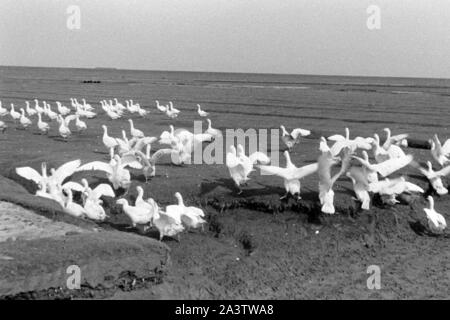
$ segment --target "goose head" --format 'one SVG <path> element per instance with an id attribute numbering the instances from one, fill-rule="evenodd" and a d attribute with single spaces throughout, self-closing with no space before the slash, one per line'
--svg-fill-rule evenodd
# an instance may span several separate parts
<path id="1" fill-rule="evenodd" d="M 431 210 L 435 211 L 434 210 L 434 200 L 432 196 L 431 195 L 427 197 L 428 203 L 429 201 L 430 209 Z"/>
<path id="2" fill-rule="evenodd" d="M 386 137 L 387 141 L 389 139 L 391 135 L 391 131 L 390 128 L 384 128 L 383 131 L 386 132 Z"/>
<path id="3" fill-rule="evenodd" d="M 350 139 L 350 135 L 349 128 L 347 127 L 345 128 L 346 140 L 349 140 Z"/>
<path id="4" fill-rule="evenodd" d="M 208 127 L 210 130 L 211 126 L 211 121 L 208 117 L 206 120 L 208 124 Z"/>

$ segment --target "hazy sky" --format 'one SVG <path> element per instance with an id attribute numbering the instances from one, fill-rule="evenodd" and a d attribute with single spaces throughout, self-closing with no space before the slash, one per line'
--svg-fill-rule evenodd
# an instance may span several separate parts
<path id="1" fill-rule="evenodd" d="M 450 0 L 155 0 L 0 0 L 0 65 L 16 65 L 70 67 L 112 67 L 134 69 L 245 72 L 391 76 L 450 77 Z M 69 5 L 78 5 L 81 11 L 81 29 L 71 31 L 65 26 L 68 15 L 65 11 Z M 381 11 L 381 30 L 369 30 L 365 24 L 369 15 L 366 11 L 369 5 L 378 5 Z"/>

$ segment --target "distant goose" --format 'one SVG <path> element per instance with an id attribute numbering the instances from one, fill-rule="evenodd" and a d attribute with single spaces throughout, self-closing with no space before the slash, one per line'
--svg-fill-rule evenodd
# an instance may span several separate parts
<path id="1" fill-rule="evenodd" d="M 28 115 L 28 116 L 32 116 L 36 114 L 37 112 L 36 110 L 30 107 L 30 105 L 29 101 L 26 101 L 26 111 Z"/>
<path id="2" fill-rule="evenodd" d="M 222 132 L 220 130 L 213 128 L 212 129 L 211 121 L 210 119 L 206 119 L 207 123 L 208 123 L 208 127 L 206 131 L 205 131 L 206 133 L 211 135 L 215 138 L 222 136 Z"/>
<path id="3" fill-rule="evenodd" d="M 34 99 L 35 103 L 35 110 L 39 113 L 41 114 L 44 113 L 45 110 L 41 107 L 39 105 L 39 101 L 36 99 Z"/>
<path id="4" fill-rule="evenodd" d="M 42 121 L 42 117 L 41 113 L 38 113 L 38 120 L 37 124 L 38 128 L 42 135 L 43 134 L 47 134 L 49 132 L 50 128 L 49 124 L 46 122 Z"/>
<path id="5" fill-rule="evenodd" d="M 133 120 L 131 119 L 129 119 L 130 127 L 130 132 L 132 137 L 137 138 L 142 138 L 144 137 L 144 133 L 140 130 L 139 130 L 134 127 Z"/>
<path id="6" fill-rule="evenodd" d="M 112 148 L 114 148 L 118 145 L 118 141 L 114 138 L 108 135 L 108 129 L 106 125 L 102 125 L 103 130 L 103 134 L 102 141 L 106 148 L 109 150 Z"/>
<path id="7" fill-rule="evenodd" d="M 10 114 L 14 121 L 16 121 L 20 119 L 21 117 L 21 113 L 17 112 L 14 108 L 14 104 L 11 103 L 11 107 Z"/>
<path id="8" fill-rule="evenodd" d="M 142 108 L 141 108 L 139 104 L 136 104 L 138 109 L 137 113 L 138 111 L 138 113 L 141 117 L 145 117 L 149 112 L 149 111 Z"/>
<path id="9" fill-rule="evenodd" d="M 309 164 L 299 168 L 294 165 L 291 161 L 290 156 L 288 151 L 284 151 L 284 155 L 286 159 L 286 167 L 284 168 L 279 167 L 275 166 L 259 165 L 260 171 L 261 169 L 261 174 L 269 174 L 276 175 L 282 178 L 284 182 L 286 193 L 281 199 L 287 198 L 290 194 L 297 197 L 297 199 L 301 199 L 300 194 L 300 179 L 312 174 L 318 170 L 318 163 Z"/>
<path id="10" fill-rule="evenodd" d="M 67 139 L 71 134 L 71 132 L 69 126 L 70 122 L 75 119 L 76 116 L 74 115 L 70 115 L 65 118 L 61 115 L 58 115 L 57 120 L 59 124 L 59 129 L 58 127 L 59 135 L 62 137 L 67 140 Z"/>
<path id="11" fill-rule="evenodd" d="M 288 132 L 282 124 L 280 127 L 282 131 L 282 140 L 287 147 L 288 147 L 289 151 L 292 151 L 293 147 L 299 142 L 299 138 L 302 137 L 308 136 L 312 133 L 310 132 L 312 131 L 300 128 L 296 128 L 291 131 L 291 133 Z"/>
<path id="12" fill-rule="evenodd" d="M 55 112 L 51 110 L 51 106 L 50 104 L 46 104 L 44 110 L 46 111 L 44 111 L 48 117 L 52 120 L 57 120 L 58 118 L 58 114 Z"/>
<path id="13" fill-rule="evenodd" d="M 57 109 L 60 114 L 64 116 L 68 115 L 71 111 L 70 109 L 64 106 L 58 101 L 56 102 L 57 104 Z"/>
<path id="14" fill-rule="evenodd" d="M 179 111 L 176 107 L 175 109 L 174 106 L 172 102 L 173 101 L 169 101 L 169 104 L 171 112 L 176 113 L 176 114 L 180 113 L 180 109 Z"/>
<path id="15" fill-rule="evenodd" d="M 32 121 L 28 118 L 25 115 L 25 111 L 22 107 L 20 110 L 21 110 L 20 123 L 24 129 L 32 125 Z"/>
<path id="16" fill-rule="evenodd" d="M 165 113 L 167 110 L 168 109 L 167 106 L 161 105 L 160 104 L 158 100 L 156 100 L 156 105 L 158 110 Z"/>
<path id="17" fill-rule="evenodd" d="M 445 218 L 439 213 L 435 211 L 434 206 L 434 200 L 431 195 L 427 197 L 429 198 L 427 198 L 429 202 L 430 208 L 424 208 L 424 210 L 426 214 L 428 222 L 428 225 L 431 231 L 438 234 L 442 233 L 447 226 L 447 224 Z"/>
<path id="18" fill-rule="evenodd" d="M 200 117 L 206 117 L 210 114 L 209 113 L 202 110 L 201 111 L 201 107 L 198 103 L 197 106 L 198 107 L 197 111 Z"/>
<path id="19" fill-rule="evenodd" d="M 87 128 L 87 126 L 85 122 L 81 120 L 80 119 L 79 115 L 76 115 L 76 120 L 75 124 L 78 132 L 80 133 L 86 130 Z"/>

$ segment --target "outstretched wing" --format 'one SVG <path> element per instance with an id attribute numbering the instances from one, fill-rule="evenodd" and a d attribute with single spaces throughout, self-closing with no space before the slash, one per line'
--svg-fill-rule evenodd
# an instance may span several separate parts
<path id="1" fill-rule="evenodd" d="M 284 179 L 290 179 L 290 177 L 286 174 L 288 173 L 286 168 L 280 168 L 282 167 L 263 165 L 259 165 L 258 167 L 260 168 L 261 172 L 261 174 L 272 175 L 276 175 Z"/>
<path id="2" fill-rule="evenodd" d="M 154 163 L 155 163 L 163 156 L 169 154 L 171 154 L 175 151 L 172 149 L 160 149 L 154 153 L 151 157 L 151 161 Z"/>
<path id="3" fill-rule="evenodd" d="M 75 172 L 84 171 L 94 170 L 103 171 L 109 174 L 113 174 L 113 170 L 110 164 L 108 163 L 103 162 L 99 161 L 94 161 L 89 163 L 88 163 L 81 166 Z"/>
<path id="4" fill-rule="evenodd" d="M 318 171 L 318 163 L 312 163 L 296 169 L 294 173 L 291 177 L 293 179 L 301 179 Z"/>
<path id="5" fill-rule="evenodd" d="M 327 139 L 331 141 L 337 141 L 335 142 L 342 141 L 346 140 L 346 138 L 344 136 L 340 135 L 333 135 L 327 138 Z"/>
<path id="6" fill-rule="evenodd" d="M 446 176 L 450 174 L 450 166 L 446 166 L 448 167 L 445 167 L 440 170 L 435 172 L 436 175 L 439 176 Z"/>
<path id="7" fill-rule="evenodd" d="M 79 183 L 71 181 L 69 181 L 63 185 L 63 188 L 68 188 L 75 191 L 82 192 L 85 190 L 84 186 Z"/>
<path id="8" fill-rule="evenodd" d="M 123 168 L 127 167 L 128 166 L 135 169 L 142 169 L 142 165 L 138 160 L 135 155 L 129 153 L 121 157 L 121 164 Z"/>
<path id="9" fill-rule="evenodd" d="M 34 181 L 37 185 L 38 184 L 42 181 L 43 177 L 34 169 L 30 167 L 23 167 L 19 168 L 16 168 L 16 173 L 20 176 L 26 179 Z"/>
<path id="10" fill-rule="evenodd" d="M 66 163 L 58 168 L 54 173 L 51 178 L 55 181 L 61 183 L 68 177 L 72 175 L 80 166 L 81 162 L 78 158 L 77 160 L 71 161 Z"/>
<path id="11" fill-rule="evenodd" d="M 93 193 L 96 199 L 98 199 L 102 196 L 106 196 L 110 197 L 115 198 L 115 193 L 111 186 L 108 184 L 99 184 L 93 191 Z"/>
<path id="12" fill-rule="evenodd" d="M 388 176 L 398 170 L 404 167 L 409 164 L 413 160 L 413 156 L 411 155 L 405 155 L 407 156 L 397 158 L 393 158 L 378 164 L 372 166 L 378 172 L 384 177 Z"/>
<path id="13" fill-rule="evenodd" d="M 257 162 L 261 163 L 266 164 L 270 163 L 270 159 L 265 153 L 261 152 L 253 152 L 249 157 L 250 161 L 254 164 L 258 163 Z"/>

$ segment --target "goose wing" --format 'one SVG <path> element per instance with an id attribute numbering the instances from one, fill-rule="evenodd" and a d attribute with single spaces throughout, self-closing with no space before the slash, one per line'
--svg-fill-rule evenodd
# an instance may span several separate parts
<path id="1" fill-rule="evenodd" d="M 167 149 L 160 149 L 154 153 L 151 157 L 151 161 L 155 163 L 163 156 L 169 154 L 171 154 L 176 151 L 175 150 L 166 148 Z"/>
<path id="2" fill-rule="evenodd" d="M 328 140 L 333 141 L 337 141 L 335 142 L 342 141 L 346 140 L 346 138 L 342 135 L 336 134 L 338 135 L 333 135 L 327 138 Z"/>
<path id="3" fill-rule="evenodd" d="M 121 164 L 122 168 L 124 168 L 128 166 L 135 169 L 142 169 L 142 165 L 138 160 L 134 154 L 129 153 L 127 154 L 122 156 L 121 160 Z"/>
<path id="4" fill-rule="evenodd" d="M 450 153 L 450 139 L 447 139 L 442 146 L 442 150 L 445 155 L 449 155 Z"/>
<path id="5" fill-rule="evenodd" d="M 17 169 L 15 170 L 18 175 L 28 180 L 31 180 L 38 184 L 42 181 L 43 178 L 40 173 L 39 173 L 34 169 L 30 167 L 23 167 L 19 168 L 15 168 Z"/>
<path id="6" fill-rule="evenodd" d="M 103 162 L 99 161 L 94 161 L 89 163 L 88 163 L 81 166 L 76 170 L 77 172 L 80 171 L 87 171 L 94 170 L 103 171 L 109 174 L 111 174 L 113 173 L 113 169 L 111 165 L 108 163 Z"/>
<path id="7" fill-rule="evenodd" d="M 450 166 L 446 166 L 448 167 L 445 167 L 440 170 L 435 172 L 436 175 L 439 176 L 443 177 L 449 175 L 450 173 Z"/>
<path id="8" fill-rule="evenodd" d="M 250 161 L 254 164 L 255 164 L 258 162 L 265 164 L 266 164 L 270 163 L 270 159 L 265 153 L 261 152 L 253 152 L 249 157 Z"/>
<path id="9" fill-rule="evenodd" d="M 227 167 L 232 168 L 237 166 L 241 164 L 242 164 L 242 162 L 234 153 L 230 152 L 228 152 L 226 156 L 226 163 Z"/>
<path id="10" fill-rule="evenodd" d="M 296 168 L 291 176 L 291 179 L 301 179 L 318 171 L 319 166 L 318 163 L 312 163 L 299 168 Z"/>
<path id="11" fill-rule="evenodd" d="M 75 191 L 82 192 L 85 190 L 84 186 L 79 183 L 71 181 L 69 181 L 63 185 L 63 188 L 68 188 Z"/>
<path id="12" fill-rule="evenodd" d="M 356 157 L 352 157 L 361 163 L 365 167 L 372 171 L 376 171 L 384 177 L 388 176 L 394 172 L 402 168 L 411 163 L 413 159 L 413 155 L 405 155 L 407 156 L 397 158 L 393 158 L 385 161 L 378 164 L 371 164 L 363 159 Z"/>
<path id="13" fill-rule="evenodd" d="M 262 165 L 257 166 L 260 168 L 261 172 L 261 174 L 272 175 L 276 175 L 284 179 L 289 180 L 293 178 L 287 173 L 289 173 L 288 170 L 288 169 L 280 167 L 274 166 Z"/>
<path id="14" fill-rule="evenodd" d="M 61 183 L 68 177 L 74 174 L 76 170 L 80 167 L 81 161 L 78 159 L 66 163 L 59 167 L 54 173 L 51 178 L 55 180 L 57 182 Z"/>
<path id="15" fill-rule="evenodd" d="M 312 133 L 310 132 L 312 131 L 300 128 L 296 128 L 292 130 L 291 135 L 293 139 L 297 140 L 299 136 L 303 137 L 308 136 Z"/>
<path id="16" fill-rule="evenodd" d="M 106 196 L 110 197 L 115 198 L 115 193 L 111 186 L 108 184 L 102 183 L 104 184 L 99 184 L 94 190 L 93 188 L 93 193 L 95 198 L 98 199 L 102 196 Z"/>

